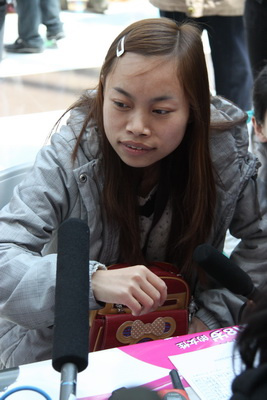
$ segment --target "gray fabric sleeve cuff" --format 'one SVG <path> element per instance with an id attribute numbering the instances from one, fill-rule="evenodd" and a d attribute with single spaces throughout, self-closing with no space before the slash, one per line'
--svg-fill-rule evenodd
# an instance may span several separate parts
<path id="1" fill-rule="evenodd" d="M 91 282 L 92 275 L 99 269 L 101 270 L 105 270 L 107 269 L 105 265 L 100 263 L 96 261 L 90 261 L 89 268 L 89 281 L 90 285 L 89 294 L 89 309 L 92 310 L 100 309 L 104 307 L 105 305 L 105 303 L 97 301 L 94 296 L 92 289 Z"/>
<path id="2" fill-rule="evenodd" d="M 201 308 L 196 312 L 195 317 L 199 318 L 209 329 L 210 330 L 221 328 L 221 326 L 212 313 L 207 310 L 203 308 Z"/>

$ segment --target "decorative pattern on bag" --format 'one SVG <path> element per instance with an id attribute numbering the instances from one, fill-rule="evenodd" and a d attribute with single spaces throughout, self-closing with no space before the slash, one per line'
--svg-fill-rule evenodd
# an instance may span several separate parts
<path id="1" fill-rule="evenodd" d="M 166 338 L 179 335 L 187 334 L 188 330 L 188 310 L 190 295 L 188 285 L 181 276 L 174 265 L 166 263 L 156 262 L 148 266 L 149 269 L 163 279 L 167 286 L 167 298 L 164 304 L 155 311 L 141 316 L 136 317 L 132 316 L 130 309 L 122 305 L 108 303 L 104 308 L 90 313 L 90 336 L 89 345 L 90 351 L 102 350 L 104 349 Z M 125 264 L 111 265 L 110 269 L 127 267 L 126 263 Z"/>
<path id="2" fill-rule="evenodd" d="M 173 317 L 158 317 L 151 323 L 145 323 L 141 320 L 131 321 L 127 321 L 122 324 L 118 329 L 116 335 L 117 340 L 122 344 L 134 344 L 139 343 L 143 341 L 154 340 L 170 337 L 175 331 L 176 327 L 176 323 Z"/>

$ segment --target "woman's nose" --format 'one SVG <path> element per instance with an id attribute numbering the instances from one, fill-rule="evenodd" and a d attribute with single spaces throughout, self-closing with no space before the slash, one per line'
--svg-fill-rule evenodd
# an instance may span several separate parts
<path id="1" fill-rule="evenodd" d="M 148 117 L 145 116 L 144 113 L 140 112 L 134 112 L 136 113 L 132 114 L 128 122 L 127 127 L 127 131 L 132 134 L 138 136 L 143 135 L 147 136 L 151 134 L 151 130 Z"/>

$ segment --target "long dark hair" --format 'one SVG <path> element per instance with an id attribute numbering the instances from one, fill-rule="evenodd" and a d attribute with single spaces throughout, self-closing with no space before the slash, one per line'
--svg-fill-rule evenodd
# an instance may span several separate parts
<path id="1" fill-rule="evenodd" d="M 247 368 L 253 368 L 257 355 L 259 364 L 267 363 L 267 283 L 265 282 L 260 286 L 258 295 L 255 300 L 255 303 L 247 306 L 247 310 L 241 322 L 241 330 L 237 338 L 235 350 L 239 350 L 242 360 Z"/>
<path id="2" fill-rule="evenodd" d="M 124 42 L 125 52 L 131 52 L 149 57 L 158 55 L 173 58 L 177 61 L 177 75 L 190 105 L 190 116 L 184 138 L 176 150 L 161 162 L 161 178 L 157 190 L 162 193 L 166 190 L 172 206 L 172 220 L 165 260 L 176 263 L 188 277 L 192 269 L 192 252 L 197 245 L 206 241 L 212 227 L 216 198 L 215 185 L 209 147 L 210 117 L 210 97 L 208 76 L 201 38 L 201 33 L 197 27 L 190 23 L 186 23 L 179 25 L 169 19 L 161 18 L 156 18 L 135 22 L 124 30 L 113 42 L 108 51 L 100 73 L 100 77 L 96 95 L 92 97 L 86 96 L 80 99 L 73 107 L 83 107 L 86 111 L 87 115 L 73 155 L 75 159 L 81 138 L 88 124 L 94 121 L 98 129 L 102 146 L 104 179 L 103 202 L 104 208 L 110 221 L 120 228 L 120 251 L 121 261 L 126 261 L 132 263 L 145 263 L 145 257 L 140 246 L 139 219 L 137 200 L 138 174 L 136 170 L 124 164 L 113 150 L 106 137 L 103 124 L 103 92 L 106 78 L 117 61 L 116 50 L 124 36 Z"/>

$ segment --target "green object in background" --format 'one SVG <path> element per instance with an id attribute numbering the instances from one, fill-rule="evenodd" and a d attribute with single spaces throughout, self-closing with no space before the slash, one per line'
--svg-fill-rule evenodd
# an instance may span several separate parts
<path id="1" fill-rule="evenodd" d="M 57 42 L 55 39 L 50 39 L 52 40 L 46 40 L 44 44 L 45 49 L 58 49 Z"/>

